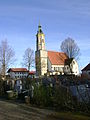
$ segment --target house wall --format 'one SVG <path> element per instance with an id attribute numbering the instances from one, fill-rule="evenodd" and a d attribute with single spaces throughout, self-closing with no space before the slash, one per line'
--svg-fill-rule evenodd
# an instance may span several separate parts
<path id="1" fill-rule="evenodd" d="M 84 75 L 88 75 L 86 76 L 90 77 L 90 70 L 86 71 L 82 71 L 83 76 Z"/>
<path id="2" fill-rule="evenodd" d="M 23 78 L 27 77 L 28 73 L 29 72 L 15 72 L 11 71 L 7 74 L 9 74 L 11 79 L 12 77 L 13 79 L 18 78 Z"/>
<path id="3" fill-rule="evenodd" d="M 48 57 L 47 60 L 47 67 L 48 71 L 52 71 L 53 69 L 52 70 L 52 65 Z"/>
<path id="4" fill-rule="evenodd" d="M 8 73 L 10 76 L 10 78 L 15 78 L 15 73 L 11 71 Z"/>
<path id="5" fill-rule="evenodd" d="M 47 60 L 48 70 L 50 73 L 50 74 L 54 74 L 53 75 L 62 73 L 63 75 L 63 71 L 64 65 L 55 65 L 51 64 L 50 59 L 49 61 L 49 57 Z"/>
<path id="6" fill-rule="evenodd" d="M 64 73 L 69 74 L 70 74 L 70 69 L 69 65 L 65 65 L 64 68 Z"/>
<path id="7" fill-rule="evenodd" d="M 63 73 L 63 71 L 64 65 L 52 65 L 52 70 L 57 71 Z"/>
<path id="8" fill-rule="evenodd" d="M 70 65 L 65 65 L 64 68 L 64 73 L 68 74 L 72 74 L 77 75 L 79 74 L 79 71 L 78 64 L 75 59 L 73 59 Z"/>
<path id="9" fill-rule="evenodd" d="M 80 74 L 79 73 L 78 63 L 74 60 L 76 59 L 74 59 L 71 64 L 70 66 L 72 70 L 72 72 L 76 75 Z"/>

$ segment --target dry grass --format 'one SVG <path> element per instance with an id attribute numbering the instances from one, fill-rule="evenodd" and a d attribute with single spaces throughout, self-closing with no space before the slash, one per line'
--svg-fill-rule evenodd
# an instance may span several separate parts
<path id="1" fill-rule="evenodd" d="M 88 116 L 84 116 L 86 115 L 76 113 L 68 112 L 59 112 L 61 113 L 56 113 L 49 115 L 48 116 L 48 120 L 52 118 L 52 120 L 90 120 L 90 117 Z"/>
<path id="2" fill-rule="evenodd" d="M 0 101 L 0 120 L 46 120 L 47 119 L 47 115 L 52 113 L 52 112 L 48 110 L 40 109 L 33 107 L 32 107 L 29 105 L 24 104 L 10 103 L 10 100 L 9 102 L 7 101 Z"/>
<path id="3" fill-rule="evenodd" d="M 0 104 L 0 120 L 90 120 L 90 117 L 84 115 L 72 113 L 73 112 L 60 112 L 60 113 L 49 110 L 36 108 L 35 107 L 31 107 L 30 105 L 15 103 L 11 103 L 10 101 L 2 101 L 1 99 Z"/>

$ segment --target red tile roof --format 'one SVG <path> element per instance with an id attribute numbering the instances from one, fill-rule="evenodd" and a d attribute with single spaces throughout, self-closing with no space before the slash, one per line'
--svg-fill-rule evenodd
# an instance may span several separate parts
<path id="1" fill-rule="evenodd" d="M 25 68 L 10 68 L 8 71 L 8 72 L 12 71 L 13 72 L 27 72 L 29 71 Z"/>
<path id="2" fill-rule="evenodd" d="M 90 70 L 90 63 L 85 67 L 80 71 L 86 71 Z"/>
<path id="3" fill-rule="evenodd" d="M 65 60 L 69 58 L 68 57 L 65 53 L 61 52 L 48 51 L 48 57 L 51 63 L 51 64 L 56 65 L 64 65 L 65 64 Z"/>
<path id="4" fill-rule="evenodd" d="M 33 75 L 37 72 L 33 71 L 29 71 L 30 76 L 31 75 Z"/>

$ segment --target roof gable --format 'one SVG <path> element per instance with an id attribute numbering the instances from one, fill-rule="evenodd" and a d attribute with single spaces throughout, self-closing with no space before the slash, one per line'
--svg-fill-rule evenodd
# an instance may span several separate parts
<path id="1" fill-rule="evenodd" d="M 90 70 L 90 63 L 85 67 L 80 71 L 86 71 Z"/>
<path id="2" fill-rule="evenodd" d="M 65 60 L 65 65 L 69 65 L 70 67 L 70 65 L 74 59 L 75 58 L 70 58 Z"/>
<path id="3" fill-rule="evenodd" d="M 68 59 L 68 57 L 65 53 L 61 52 L 48 51 L 48 57 L 51 63 L 51 64 L 56 65 L 64 65 L 66 59 Z"/>

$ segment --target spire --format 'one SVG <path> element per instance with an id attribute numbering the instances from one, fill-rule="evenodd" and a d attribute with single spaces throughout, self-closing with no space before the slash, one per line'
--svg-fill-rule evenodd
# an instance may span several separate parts
<path id="1" fill-rule="evenodd" d="M 39 21 L 38 29 L 38 33 L 44 33 L 42 32 L 42 28 Z"/>
<path id="2" fill-rule="evenodd" d="M 37 26 L 41 26 L 40 23 L 40 19 L 39 21 L 39 25 Z"/>

